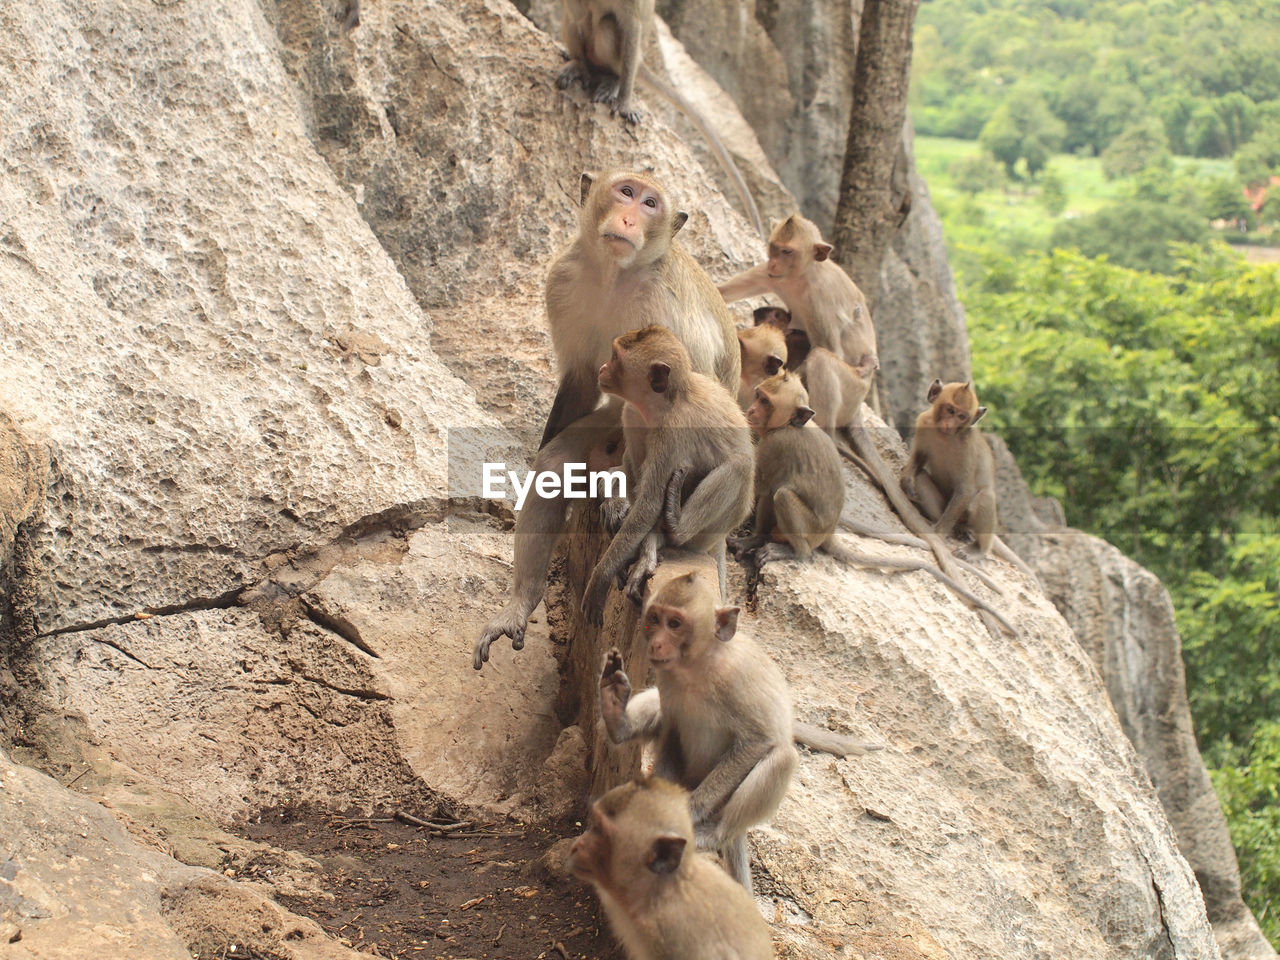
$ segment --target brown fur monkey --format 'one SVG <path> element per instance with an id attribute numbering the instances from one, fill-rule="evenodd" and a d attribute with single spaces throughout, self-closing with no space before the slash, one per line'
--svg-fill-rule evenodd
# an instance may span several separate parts
<path id="1" fill-rule="evenodd" d="M 668 101 L 696 127 L 728 177 L 756 231 L 763 236 L 763 225 L 753 198 L 741 173 L 722 141 L 699 111 L 667 83 L 645 67 L 642 61 L 644 38 L 652 26 L 655 0 L 562 0 L 562 38 L 571 61 L 560 73 L 556 83 L 562 90 L 579 81 L 592 94 L 594 102 L 609 103 L 613 113 L 630 123 L 640 123 L 641 113 L 632 103 L 637 77 L 642 80 Z"/>
<path id="2" fill-rule="evenodd" d="M 729 544 L 739 558 L 752 558 L 757 569 L 771 561 L 795 557 L 806 559 L 818 549 L 846 563 L 882 570 L 927 572 L 951 588 L 969 606 L 990 615 L 1012 632 L 1004 617 L 938 567 L 921 561 L 880 558 L 849 550 L 836 540 L 835 534 L 846 495 L 843 474 L 834 441 L 810 422 L 813 415 L 803 386 L 795 373 L 784 372 L 758 385 L 755 400 L 746 417 L 758 439 L 756 450 L 756 501 L 754 531 L 750 537 L 730 539 Z"/>
<path id="3" fill-rule="evenodd" d="M 711 859 L 692 848 L 694 836 L 686 790 L 654 776 L 615 787 L 590 806 L 586 831 L 574 841 L 568 860 L 569 872 L 595 886 L 613 930 L 630 960 L 712 960 L 717 957 L 738 960 L 772 960 L 774 953 L 769 930 L 751 896 Z"/>
<path id="4" fill-rule="evenodd" d="M 784 333 L 774 325 L 764 324 L 737 331 L 740 347 L 741 376 L 738 394 L 739 405 L 744 411 L 754 399 L 754 387 L 761 381 L 779 372 L 787 364 L 788 353 Z"/>
<path id="5" fill-rule="evenodd" d="M 812 347 L 829 349 L 848 363 L 857 363 L 864 355 L 877 356 L 875 332 L 864 295 L 841 267 L 829 258 L 833 248 L 824 242 L 816 225 L 796 213 L 775 226 L 769 239 L 767 261 L 748 270 L 719 286 L 720 294 L 730 303 L 752 296 L 774 294 L 782 299 L 790 312 L 792 329 L 802 330 L 807 334 Z"/>
<path id="6" fill-rule="evenodd" d="M 693 370 L 709 375 L 736 392 L 739 379 L 739 350 L 730 313 L 706 273 L 674 238 L 688 216 L 678 210 L 653 176 L 634 172 L 617 172 L 598 178 L 583 174 L 578 233 L 551 265 L 546 284 L 546 310 L 561 377 L 533 470 L 561 473 L 566 462 L 584 462 L 589 449 L 619 425 L 621 404 L 614 402 L 599 409 L 598 368 L 609 355 L 614 337 L 655 322 L 670 328 L 688 352 Z M 528 618 L 543 597 L 550 558 L 565 523 L 567 502 L 562 496 L 543 497 L 532 490 L 516 521 L 513 582 L 506 606 L 485 625 L 473 649 L 473 665 L 478 671 L 488 659 L 491 644 L 505 634 L 515 650 L 522 649 Z"/>
<path id="7" fill-rule="evenodd" d="M 619 529 L 591 575 L 581 603 L 588 622 L 601 623 L 609 586 L 644 544 L 643 556 L 630 577 L 628 592 L 638 603 L 663 543 L 703 553 L 723 552 L 725 536 L 747 516 L 751 503 L 753 453 L 745 418 L 723 386 L 691 369 L 687 352 L 671 330 L 653 325 L 615 339 L 610 359 L 599 370 L 599 384 L 602 391 L 622 398 L 626 472 L 635 486 Z"/>
<path id="8" fill-rule="evenodd" d="M 801 366 L 809 354 L 811 346 L 808 336 L 804 331 L 791 327 L 791 314 L 785 309 L 773 306 L 757 307 L 753 312 L 754 323 L 758 326 L 765 325 L 775 327 L 783 333 L 787 352 L 786 369 L 796 370 Z"/>
<path id="9" fill-rule="evenodd" d="M 926 396 L 931 406 L 919 415 L 907 463 L 900 480 L 904 492 L 918 502 L 929 518 L 938 518 L 937 531 L 948 536 L 959 521 L 966 521 L 976 540 L 978 551 L 983 557 L 990 554 L 996 525 L 996 501 L 993 457 L 989 447 L 975 426 L 988 409 L 979 405 L 976 392 L 968 382 L 944 384 L 937 378 L 930 387 Z"/>
<path id="10" fill-rule="evenodd" d="M 849 364 L 829 350 L 818 348 L 811 350 L 799 372 L 814 410 L 813 422 L 835 440 L 839 430 L 844 432 L 861 425 L 861 407 L 869 394 L 877 364 L 876 357 L 865 354 L 856 365 Z"/>
<path id="11" fill-rule="evenodd" d="M 692 789 L 689 805 L 699 846 L 719 850 L 730 873 L 749 891 L 752 886 L 745 830 L 773 816 L 788 787 L 799 757 L 792 743 L 793 728 L 790 698 L 783 674 L 771 658 L 749 638 L 736 635 L 738 607 L 719 607 L 719 591 L 708 574 L 693 572 L 668 580 L 648 598 L 640 623 L 648 638 L 649 661 L 656 673 L 656 685 L 634 695 L 617 648 L 605 655 L 600 684 L 600 713 L 611 742 L 620 744 L 637 737 L 659 741 L 653 773 Z"/>

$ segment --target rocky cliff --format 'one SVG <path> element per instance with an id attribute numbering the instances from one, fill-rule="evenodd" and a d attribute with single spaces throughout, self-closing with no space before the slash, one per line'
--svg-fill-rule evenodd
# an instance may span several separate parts
<path id="1" fill-rule="evenodd" d="M 576 725 L 559 669 L 585 641 L 560 604 L 536 615 L 525 651 L 499 647 L 483 673 L 470 670 L 470 643 L 510 583 L 510 510 L 478 497 L 477 456 L 527 457 L 552 394 L 552 360 L 539 302 L 545 263 L 572 231 L 578 171 L 621 164 L 655 168 L 691 216 L 681 238 L 717 280 L 752 262 L 760 249 L 682 115 L 645 93 L 646 124 L 628 130 L 580 94 L 556 91 L 557 44 L 506 0 L 388 0 L 365 4 L 362 26 L 344 35 L 337 3 L 49 1 L 0 9 L 0 344 L 0 569 L 3 573 L 3 719 L 11 756 L 54 772 L 67 788 L 3 757 L 0 821 L 10 842 L 0 863 L 0 938 L 22 957 L 207 955 L 210 930 L 245 938 L 266 956 L 342 956 L 342 949 L 248 888 L 220 877 L 230 826 L 265 808 L 304 803 L 331 810 L 442 796 L 492 815 L 534 819 L 581 807 L 594 734 Z M 761 897 L 783 957 L 1217 957 L 1203 897 L 1130 735 L 1062 597 L 993 561 L 990 586 L 969 584 L 1013 619 L 1019 636 L 993 639 L 965 606 L 925 574 L 890 576 L 822 561 L 769 568 L 745 626 L 784 664 L 800 715 L 887 746 L 862 760 L 807 755 L 778 818 L 752 836 Z M 926 348 L 921 370 L 947 351 L 964 363 L 963 318 L 938 306 L 950 293 L 936 222 L 918 202 L 886 271 L 893 322 Z M 696 102 L 717 102 L 766 216 L 787 213 L 795 172 L 769 151 L 789 137 L 732 117 L 732 104 L 670 36 L 659 36 L 661 63 Z M 850 514 L 889 527 L 894 518 L 865 481 L 849 476 Z M 300 857 L 267 893 L 308 882 Z M 798 56 L 799 39 L 766 56 L 779 65 Z"/>

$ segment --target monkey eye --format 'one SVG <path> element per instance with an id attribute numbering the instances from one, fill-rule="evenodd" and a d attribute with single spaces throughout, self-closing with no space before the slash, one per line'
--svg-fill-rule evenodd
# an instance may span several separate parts
<path id="1" fill-rule="evenodd" d="M 682 620 L 677 617 L 673 617 L 668 620 L 667 625 L 669 629 L 677 629 L 682 626 Z"/>
<path id="2" fill-rule="evenodd" d="M 657 204 L 655 198 L 651 197 L 645 199 L 644 204 L 648 207 L 656 209 Z"/>
<path id="3" fill-rule="evenodd" d="M 620 192 L 625 196 L 630 198 L 634 196 L 633 188 L 627 185 L 623 185 L 620 189 Z"/>
<path id="4" fill-rule="evenodd" d="M 789 257 L 793 255 L 794 251 L 790 249 L 784 249 L 780 251 L 782 256 Z"/>
<path id="5" fill-rule="evenodd" d="M 612 440 L 607 442 L 605 450 L 607 454 L 613 454 L 617 450 L 618 446 L 618 441 Z"/>

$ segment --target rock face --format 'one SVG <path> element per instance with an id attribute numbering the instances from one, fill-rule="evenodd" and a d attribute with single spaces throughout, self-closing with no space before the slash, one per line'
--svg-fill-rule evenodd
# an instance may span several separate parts
<path id="1" fill-rule="evenodd" d="M 646 124 L 628 130 L 580 93 L 555 91 L 556 46 L 505 0 L 386 0 L 365 6 L 362 27 L 343 35 L 331 7 L 294 0 L 164 5 L 138 0 L 50 0 L 0 10 L 0 99 L 3 122 L 0 397 L 0 550 L 9 605 L 0 650 L 21 686 L 22 732 L 35 760 L 59 768 L 59 748 L 93 743 L 130 771 L 129 813 L 103 789 L 118 817 L 143 836 L 160 787 L 185 796 L 219 823 L 295 800 L 340 807 L 435 796 L 528 817 L 561 815 L 584 800 L 583 757 L 597 748 L 583 691 L 562 683 L 558 663 L 598 663 L 594 643 L 625 629 L 623 608 L 597 638 L 576 629 L 563 601 L 536 615 L 523 652 L 500 646 L 481 674 L 469 669 L 471 642 L 510 584 L 510 510 L 478 498 L 480 459 L 522 460 L 536 439 L 554 384 L 539 295 L 546 262 L 573 229 L 578 171 L 620 164 L 654 167 L 692 215 L 680 237 L 717 280 L 754 261 L 760 243 L 702 165 L 676 110 L 645 96 Z M 778 818 L 752 836 L 762 895 L 784 956 L 1008 957 L 1217 957 L 1199 888 L 1092 663 L 1041 589 L 1000 563 L 974 589 L 1014 620 L 1020 636 L 993 639 L 964 605 L 925 573 L 891 576 L 821 561 L 767 570 L 754 614 L 742 619 L 788 673 L 800 716 L 887 746 L 858 761 L 808 754 Z M 66 809 L 58 824 L 88 824 L 138 922 L 130 949 L 141 957 L 210 953 L 204 935 L 234 918 L 264 932 L 259 951 L 337 950 L 239 886 L 133 846 L 106 813 L 6 759 L 0 765 L 0 822 L 21 853 L 0 884 L 0 923 L 17 924 L 31 956 L 76 958 L 115 952 L 116 926 L 96 924 L 76 885 L 56 885 L 40 871 L 61 830 L 31 811 Z M 849 513 L 888 529 L 895 521 L 866 483 L 849 478 Z M 555 596 L 574 595 L 585 555 L 568 554 Z M 73 944 L 57 940 L 65 916 L 86 916 Z M 867 541 L 863 549 L 905 556 L 911 549 Z M 779 182 L 760 162 L 753 183 Z"/>

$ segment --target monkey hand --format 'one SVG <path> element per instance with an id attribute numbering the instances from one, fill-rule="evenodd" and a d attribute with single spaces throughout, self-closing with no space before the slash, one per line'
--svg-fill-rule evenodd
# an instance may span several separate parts
<path id="1" fill-rule="evenodd" d="M 630 501 L 622 497 L 614 497 L 602 501 L 599 508 L 600 518 L 607 532 L 612 536 L 617 533 L 630 509 Z"/>
<path id="2" fill-rule="evenodd" d="M 601 79 L 592 96 L 593 101 L 599 103 L 615 103 L 620 93 L 621 82 L 618 77 Z"/>
<path id="3" fill-rule="evenodd" d="M 755 552 L 759 545 L 758 538 L 754 536 L 736 537 L 726 537 L 727 548 L 733 555 L 735 559 L 741 562 L 746 560 Z"/>
<path id="4" fill-rule="evenodd" d="M 602 574 L 598 568 L 593 573 L 584 592 L 581 607 L 583 619 L 588 623 L 595 626 L 602 626 L 604 610 L 610 588 L 610 577 Z"/>
<path id="5" fill-rule="evenodd" d="M 604 656 L 600 686 L 602 715 L 616 719 L 624 712 L 632 692 L 632 687 L 628 677 L 624 671 L 620 650 L 613 648 Z"/>

